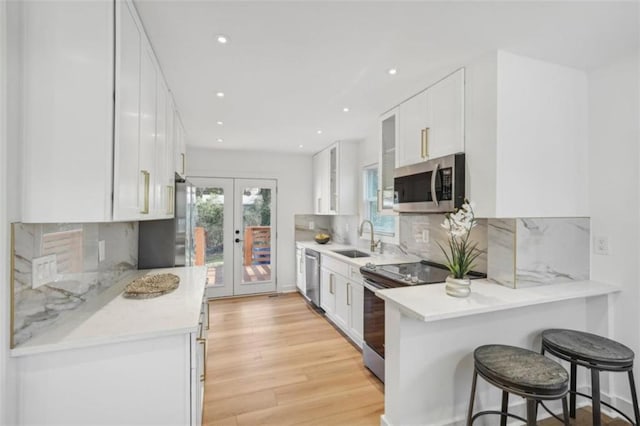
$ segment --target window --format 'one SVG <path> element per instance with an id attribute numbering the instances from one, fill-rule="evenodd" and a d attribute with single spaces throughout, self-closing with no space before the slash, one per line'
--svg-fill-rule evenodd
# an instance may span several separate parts
<path id="1" fill-rule="evenodd" d="M 378 196 L 378 168 L 377 163 L 364 168 L 363 175 L 363 182 L 364 186 L 363 191 L 364 198 L 363 219 L 372 221 L 374 228 L 374 232 L 377 234 L 395 237 L 396 220 L 396 216 L 383 215 L 378 212 Z"/>

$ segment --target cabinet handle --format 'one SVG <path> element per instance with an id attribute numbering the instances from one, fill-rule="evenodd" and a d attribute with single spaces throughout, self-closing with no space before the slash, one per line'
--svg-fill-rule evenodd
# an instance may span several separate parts
<path id="1" fill-rule="evenodd" d="M 421 130 L 421 157 L 426 160 L 429 156 L 429 129 L 428 127 Z"/>
<path id="2" fill-rule="evenodd" d="M 207 361 L 207 347 L 206 349 L 207 340 L 204 338 L 197 338 L 196 340 L 198 343 L 203 345 L 203 365 L 204 371 L 202 375 L 201 373 L 200 380 L 202 382 L 206 381 Z"/>
<path id="3" fill-rule="evenodd" d="M 351 286 L 350 283 L 347 283 L 347 288 L 346 286 L 347 294 L 346 293 L 347 301 L 347 306 L 349 306 L 351 305 L 350 298 L 350 290 Z"/>
<path id="4" fill-rule="evenodd" d="M 321 199 L 320 196 L 317 200 L 317 213 L 321 213 Z"/>
<path id="5" fill-rule="evenodd" d="M 185 154 L 183 153 L 179 154 L 181 155 L 182 171 L 181 175 L 185 175 L 185 171 L 186 167 L 185 166 Z"/>
<path id="6" fill-rule="evenodd" d="M 171 215 L 175 214 L 174 213 L 174 187 L 170 185 L 167 185 L 168 199 L 167 204 L 168 202 L 167 209 L 167 213 Z"/>
<path id="7" fill-rule="evenodd" d="M 149 214 L 149 202 L 150 180 L 150 173 L 146 170 L 141 170 L 141 172 L 144 178 L 144 206 L 140 213 L 145 214 Z"/>
<path id="8" fill-rule="evenodd" d="M 331 294 L 335 294 L 334 291 L 334 274 L 330 274 L 330 288 L 329 290 Z"/>
<path id="9" fill-rule="evenodd" d="M 210 328 L 210 319 L 209 321 L 210 316 L 208 300 L 205 300 L 206 310 L 206 314 L 205 312 L 206 318 L 206 326 L 205 330 L 209 330 Z"/>

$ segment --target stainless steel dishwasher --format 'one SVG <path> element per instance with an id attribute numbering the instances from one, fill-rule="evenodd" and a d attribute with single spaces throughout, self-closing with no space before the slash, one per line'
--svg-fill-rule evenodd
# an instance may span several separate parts
<path id="1" fill-rule="evenodd" d="M 320 298 L 320 253 L 310 249 L 305 249 L 306 286 L 306 296 L 315 306 L 319 308 L 321 303 Z"/>

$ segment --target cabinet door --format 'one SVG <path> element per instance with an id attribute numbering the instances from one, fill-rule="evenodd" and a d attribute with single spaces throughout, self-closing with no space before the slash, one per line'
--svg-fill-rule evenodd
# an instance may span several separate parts
<path id="1" fill-rule="evenodd" d="M 335 283 L 336 275 L 332 272 L 325 268 L 321 268 L 321 280 L 320 284 L 321 290 L 321 307 L 325 310 L 325 314 L 333 319 L 335 308 Z"/>
<path id="2" fill-rule="evenodd" d="M 350 334 L 355 343 L 361 347 L 363 339 L 363 326 L 364 290 L 361 283 L 350 281 L 349 290 L 350 288 L 349 308 L 350 318 Z"/>
<path id="3" fill-rule="evenodd" d="M 156 136 L 155 159 L 154 169 L 155 173 L 154 186 L 154 202 L 153 215 L 157 218 L 168 218 L 173 217 L 174 203 L 173 204 L 174 184 L 174 173 L 172 169 L 173 157 L 173 151 L 170 146 L 167 130 L 168 90 L 165 84 L 159 69 L 157 69 L 158 81 L 157 89 L 156 114 Z"/>
<path id="4" fill-rule="evenodd" d="M 156 107 L 157 85 L 157 72 L 154 59 L 153 54 L 149 46 L 143 43 L 141 58 L 141 78 L 140 101 L 140 133 L 139 162 L 141 205 L 141 211 L 144 220 L 152 218 L 152 207 L 154 203 L 153 197 L 154 193 L 153 188 L 153 183 L 157 177 L 154 170 L 155 162 L 156 140 Z"/>
<path id="5" fill-rule="evenodd" d="M 422 132 L 428 125 L 428 100 L 427 91 L 423 91 L 403 103 L 399 107 L 399 128 L 398 155 L 398 166 L 408 165 L 427 160 L 427 153 L 422 138 Z"/>
<path id="6" fill-rule="evenodd" d="M 314 214 L 322 214 L 323 212 L 322 208 L 323 188 L 323 166 L 324 168 L 322 152 L 316 153 L 313 158 L 313 185 L 314 207 Z"/>
<path id="7" fill-rule="evenodd" d="M 394 190 L 394 170 L 397 165 L 398 118 L 398 109 L 395 109 L 381 117 L 380 130 L 380 152 L 378 168 L 378 211 L 393 214 Z"/>
<path id="8" fill-rule="evenodd" d="M 464 69 L 460 69 L 427 90 L 429 120 L 428 121 L 428 154 L 430 158 L 435 158 L 464 151 Z"/>
<path id="9" fill-rule="evenodd" d="M 328 171 L 328 213 L 337 214 L 339 210 L 338 194 L 339 188 L 339 173 L 338 169 L 339 159 L 339 154 L 338 145 L 334 145 L 328 149 L 329 164 Z"/>
<path id="10" fill-rule="evenodd" d="M 335 274 L 335 311 L 334 322 L 347 333 L 348 329 L 348 321 L 349 315 L 348 308 L 348 304 L 350 300 L 348 281 L 342 275 Z"/>
<path id="11" fill-rule="evenodd" d="M 117 36 L 116 74 L 115 125 L 114 152 L 114 201 L 113 216 L 114 220 L 136 220 L 140 218 L 142 205 L 141 199 L 143 195 L 140 189 L 141 174 L 139 166 L 140 74 L 141 46 L 141 35 L 128 3 L 116 3 L 120 18 L 117 22 L 118 27 Z"/>
<path id="12" fill-rule="evenodd" d="M 21 28 L 21 80 L 22 154 L 22 221 L 36 223 L 65 222 L 103 222 L 111 220 L 112 202 L 113 149 L 114 43 L 114 2 L 28 2 L 21 2 L 23 24 Z"/>

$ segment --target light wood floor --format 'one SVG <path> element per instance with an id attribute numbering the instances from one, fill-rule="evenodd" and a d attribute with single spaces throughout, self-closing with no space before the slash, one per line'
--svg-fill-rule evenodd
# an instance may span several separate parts
<path id="1" fill-rule="evenodd" d="M 361 354 L 320 315 L 311 309 L 297 293 L 274 297 L 260 296 L 212 301 L 210 305 L 210 323 L 207 374 L 205 385 L 204 425 L 256 425 L 260 424 L 283 425 L 379 425 L 384 404 L 382 384 L 362 365 Z"/>
<path id="2" fill-rule="evenodd" d="M 311 309 L 297 293 L 276 296 L 259 296 L 210 301 L 210 323 L 207 374 L 205 385 L 204 426 L 261 425 L 366 425 L 379 426 L 384 407 L 383 385 L 362 365 L 361 354 L 320 315 Z M 575 426 L 591 426 L 591 413 L 589 408 L 578 410 Z M 603 425 L 612 426 L 629 425 L 626 421 L 603 418 Z M 561 424 L 555 418 L 539 422 L 539 426 L 557 426 Z"/>

